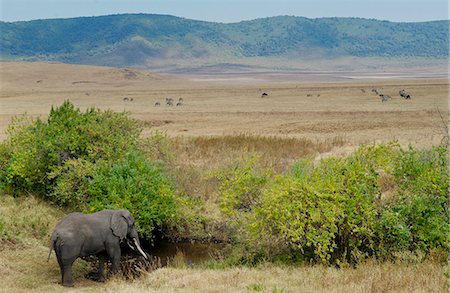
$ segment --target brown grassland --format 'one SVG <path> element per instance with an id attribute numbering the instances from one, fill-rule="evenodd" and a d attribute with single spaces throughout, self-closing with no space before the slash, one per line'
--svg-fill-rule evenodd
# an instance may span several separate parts
<path id="1" fill-rule="evenodd" d="M 296 158 L 307 156 L 314 158 L 330 155 L 346 155 L 362 143 L 398 140 L 400 144 L 427 147 L 438 144 L 444 138 L 448 117 L 449 80 L 445 79 L 408 78 L 402 79 L 357 79 L 304 82 L 293 74 L 285 83 L 260 77 L 240 80 L 181 78 L 128 69 L 47 63 L 25 63 L 1 62 L 0 67 L 0 141 L 5 139 L 7 127 L 13 117 L 25 113 L 35 117 L 45 117 L 52 106 L 59 106 L 66 98 L 79 108 L 95 107 L 129 112 L 132 117 L 139 120 L 144 130 L 141 136 L 149 137 L 156 132 L 163 133 L 172 139 L 173 163 L 182 167 L 183 174 L 178 176 L 184 189 L 193 189 L 207 197 L 211 197 L 209 187 L 195 181 L 199 171 L 186 172 L 188 166 L 211 170 L 228 162 L 246 151 L 258 153 L 265 158 L 264 163 L 281 172 Z M 3 193 L 0 197 L 0 226 L 7 226 L 15 233 L 7 237 L 10 241 L 0 243 L 0 292 L 59 292 L 63 291 L 102 292 L 399 292 L 447 292 L 449 267 L 432 259 L 418 261 L 422 256 L 404 254 L 395 263 L 370 260 L 357 266 L 339 269 L 317 265 L 294 267 L 267 265 L 254 268 L 233 268 L 223 269 L 187 268 L 182 265 L 174 265 L 153 271 L 133 280 L 116 277 L 103 284 L 90 281 L 82 278 L 87 268 L 82 262 L 77 263 L 76 288 L 64 289 L 59 284 L 59 272 L 54 255 L 48 263 L 48 232 L 64 212 L 31 197 L 15 199 Z M 383 103 L 372 89 L 391 96 L 391 100 Z M 413 99 L 405 100 L 397 94 L 402 88 L 410 93 Z M 213 203 L 205 212 L 214 215 L 218 209 Z M 174 99 L 174 106 L 166 106 L 165 98 Z M 264 91 L 268 97 L 260 97 Z M 176 106 L 181 97 L 181 106 Z"/>

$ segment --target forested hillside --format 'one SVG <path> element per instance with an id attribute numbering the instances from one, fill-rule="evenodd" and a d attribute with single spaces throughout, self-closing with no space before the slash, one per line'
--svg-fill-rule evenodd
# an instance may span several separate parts
<path id="1" fill-rule="evenodd" d="M 2 60 L 41 60 L 117 66 L 133 66 L 156 62 L 169 63 L 175 60 L 234 60 L 249 57 L 304 57 L 311 56 L 332 58 L 339 56 L 377 57 L 422 57 L 447 58 L 449 41 L 449 20 L 415 23 L 398 23 L 371 19 L 349 18 L 322 18 L 312 19 L 301 17 L 284 16 L 259 19 L 228 24 L 198 21 L 165 15 L 140 14 L 108 15 L 107 16 L 41 20 L 8 23 L 0 22 L 0 36 L 1 56 Z"/>

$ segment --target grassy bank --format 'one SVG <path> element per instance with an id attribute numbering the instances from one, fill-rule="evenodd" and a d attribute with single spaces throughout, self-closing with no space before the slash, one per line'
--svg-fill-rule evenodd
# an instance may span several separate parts
<path id="1" fill-rule="evenodd" d="M 354 268 L 345 268 L 339 269 L 327 266 L 317 265 L 289 266 L 261 265 L 253 268 L 239 267 L 221 269 L 174 267 L 166 267 L 144 274 L 139 278 L 128 280 L 120 276 L 111 279 L 104 283 L 97 283 L 83 278 L 89 267 L 83 262 L 78 260 L 74 270 L 76 287 L 72 289 L 63 288 L 58 284 L 60 276 L 54 253 L 47 263 L 48 249 L 48 235 L 54 224 L 63 212 L 33 197 L 19 198 L 3 195 L 0 198 L 0 217 L 2 224 L 2 245 L 0 251 L 0 276 L 2 280 L 1 292 L 60 292 L 64 291 L 77 292 L 230 292 L 448 292 L 448 267 L 432 259 L 423 260 L 419 257 L 409 254 L 403 254 L 394 262 L 378 262 L 374 260 L 368 260 Z M 8 241 L 4 239 L 6 234 L 10 235 Z"/>

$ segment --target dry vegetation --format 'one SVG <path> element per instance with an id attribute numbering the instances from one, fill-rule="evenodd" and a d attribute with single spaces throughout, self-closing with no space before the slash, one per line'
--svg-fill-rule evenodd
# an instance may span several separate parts
<path id="1" fill-rule="evenodd" d="M 344 82 L 304 83 L 293 75 L 285 83 L 262 79 L 248 80 L 233 83 L 225 78 L 222 82 L 185 80 L 138 71 L 100 67 L 39 63 L 0 63 L 0 69 L 2 73 L 0 104 L 0 139 L 4 139 L 6 128 L 12 116 L 26 112 L 32 116 L 46 115 L 52 105 L 59 105 L 68 98 L 77 106 L 83 108 L 92 106 L 119 111 L 129 111 L 132 116 L 140 120 L 145 128 L 143 135 L 148 135 L 156 130 L 163 131 L 172 137 L 219 137 L 245 134 L 286 138 L 308 139 L 317 142 L 344 138 L 349 146 L 355 146 L 365 142 L 397 139 L 403 144 L 410 143 L 417 146 L 428 146 L 438 143 L 442 139 L 441 122 L 438 110 L 446 114 L 448 110 L 448 80 L 408 79 L 403 80 L 385 79 L 350 79 Z M 376 87 L 380 92 L 393 96 L 392 100 L 382 104 L 378 96 L 370 91 Z M 172 97 L 176 103 L 180 97 L 184 100 L 182 106 L 165 106 L 166 97 Z M 412 96 L 412 100 L 404 100 L 397 94 L 400 89 L 406 89 Z M 269 97 L 261 98 L 261 92 L 267 92 Z M 158 107 L 153 105 L 158 101 L 162 104 Z M 125 96 L 134 101 L 124 101 Z"/>
<path id="2" fill-rule="evenodd" d="M 212 188 L 203 176 L 207 172 L 230 162 L 245 153 L 255 153 L 263 157 L 262 164 L 282 173 L 295 158 L 308 156 L 312 157 L 346 153 L 363 142 L 398 140 L 402 145 L 410 144 L 426 147 L 439 143 L 445 135 L 441 115 L 447 117 L 449 82 L 443 79 L 368 80 L 319 83 L 306 83 L 293 79 L 286 83 L 250 79 L 238 83 L 186 80 L 138 71 L 100 67 L 39 63 L 0 63 L 1 78 L 0 109 L 0 141 L 6 137 L 5 131 L 12 117 L 25 112 L 35 117 L 47 115 L 52 105 L 59 105 L 68 98 L 78 107 L 85 108 L 92 106 L 119 111 L 129 111 L 144 127 L 143 137 L 154 137 L 155 131 L 171 137 L 170 153 L 156 148 L 154 157 L 176 155 L 169 160 L 176 166 L 184 166 L 176 176 L 185 191 L 209 198 Z M 82 278 L 87 268 L 85 263 L 79 261 L 76 271 L 76 288 L 68 291 L 99 292 L 392 292 L 448 292 L 448 267 L 432 259 L 421 263 L 416 256 L 404 255 L 396 263 L 368 261 L 353 268 L 337 269 L 323 266 L 238 268 L 218 269 L 168 267 L 156 270 L 132 281 L 115 278 L 102 285 Z M 0 211 L 1 244 L 0 249 L 0 266 L 1 292 L 61 292 L 59 272 L 54 255 L 47 264 L 49 230 L 63 213 L 31 197 L 24 199 L 15 199 L 1 194 Z M 394 98 L 384 104 L 370 91 L 374 87 Z M 170 107 L 164 104 L 165 97 L 183 98 L 183 105 Z M 213 218 L 217 212 L 216 203 L 211 199 L 211 205 L 204 212 Z M 407 101 L 398 97 L 398 91 L 404 88 L 414 97 Z M 261 99 L 261 92 L 267 92 L 269 96 Z M 124 101 L 124 97 L 133 98 L 133 101 Z M 162 104 L 158 107 L 154 106 L 157 100 Z"/>
<path id="3" fill-rule="evenodd" d="M 128 280 L 122 277 L 115 277 L 105 283 L 98 283 L 83 278 L 88 271 L 87 264 L 78 260 L 74 270 L 76 287 L 72 289 L 63 289 L 59 284 L 60 275 L 54 254 L 47 263 L 48 249 L 48 233 L 60 216 L 62 212 L 32 197 L 16 199 L 2 194 L 0 199 L 2 231 L 9 230 L 13 232 L 9 246 L 3 241 L 0 250 L 0 276 L 2 280 L 1 292 L 60 292 L 64 291 L 77 292 L 242 292 L 396 292 L 447 292 L 448 286 L 446 275 L 447 268 L 438 262 L 431 260 L 420 262 L 421 256 L 407 254 L 399 256 L 397 263 L 370 261 L 363 263 L 354 268 L 339 269 L 320 265 L 296 267 L 288 267 L 269 265 L 252 268 L 230 268 L 224 269 L 188 268 L 183 266 L 182 262 L 175 263 L 170 267 L 163 268 L 144 274 L 138 279 Z M 46 231 L 45 235 L 41 235 L 41 231 Z"/>

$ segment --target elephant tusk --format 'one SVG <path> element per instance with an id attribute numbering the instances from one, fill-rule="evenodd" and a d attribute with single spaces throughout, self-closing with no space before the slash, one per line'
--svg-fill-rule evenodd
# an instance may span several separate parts
<path id="1" fill-rule="evenodd" d="M 146 254 L 141 248 L 136 238 L 133 239 L 135 245 L 138 250 L 144 257 L 144 258 L 148 260 L 148 258 Z"/>
<path id="2" fill-rule="evenodd" d="M 130 243 L 130 239 L 129 241 L 128 238 L 126 242 L 129 247 L 134 251 L 135 251 L 135 249 L 131 242 Z"/>

